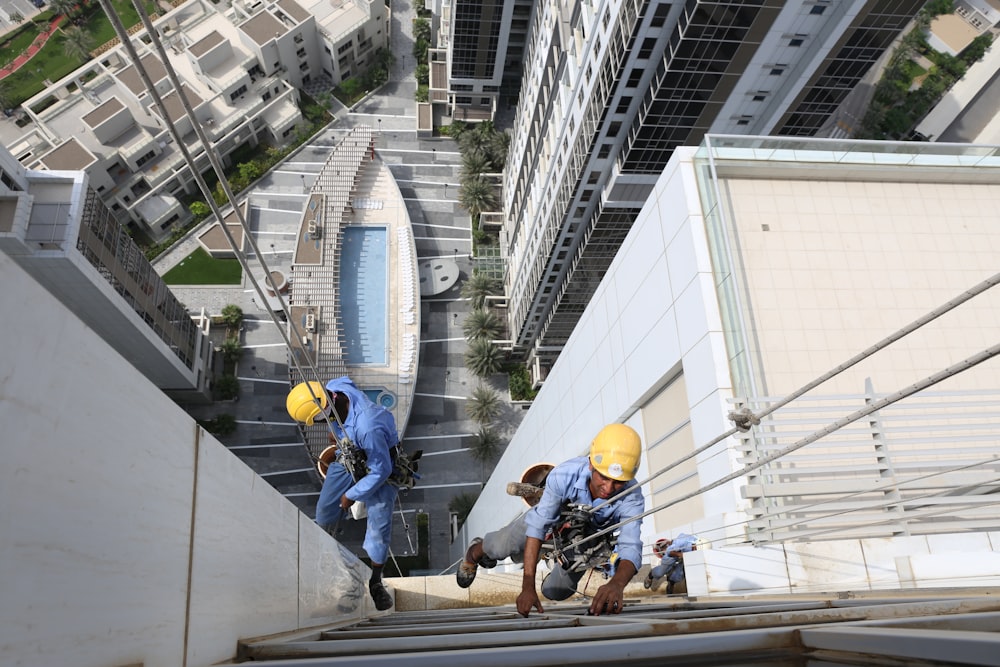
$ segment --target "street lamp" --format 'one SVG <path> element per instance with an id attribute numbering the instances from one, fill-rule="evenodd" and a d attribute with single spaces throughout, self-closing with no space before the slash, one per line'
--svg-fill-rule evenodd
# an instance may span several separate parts
<path id="1" fill-rule="evenodd" d="M 377 119 L 378 123 L 378 131 L 381 136 L 381 125 L 382 119 L 380 118 Z"/>
<path id="2" fill-rule="evenodd" d="M 436 148 L 432 148 L 432 160 L 435 164 L 436 162 Z"/>

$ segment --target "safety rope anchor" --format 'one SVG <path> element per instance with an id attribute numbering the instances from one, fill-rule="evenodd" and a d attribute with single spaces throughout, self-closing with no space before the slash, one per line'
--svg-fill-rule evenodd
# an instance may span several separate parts
<path id="1" fill-rule="evenodd" d="M 760 424 L 760 418 L 753 413 L 749 408 L 744 407 L 737 410 L 733 410 L 728 413 L 728 418 L 733 421 L 736 428 L 743 432 L 749 431 L 752 427 Z"/>

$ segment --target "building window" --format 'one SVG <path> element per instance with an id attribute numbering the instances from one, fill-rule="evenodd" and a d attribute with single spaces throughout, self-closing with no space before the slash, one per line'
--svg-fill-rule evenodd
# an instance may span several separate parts
<path id="1" fill-rule="evenodd" d="M 598 154 L 598 158 L 601 159 L 607 158 L 610 153 L 611 148 L 611 144 L 602 144 L 599 150 Z"/>
<path id="2" fill-rule="evenodd" d="M 264 101 L 268 101 L 271 97 L 271 95 L 270 91 L 265 91 L 262 97 L 263 102 Z"/>
<path id="3" fill-rule="evenodd" d="M 801 47 L 804 42 L 805 41 L 801 38 L 792 38 L 789 42 L 789 46 L 792 47 Z"/>
<path id="4" fill-rule="evenodd" d="M 810 12 L 811 15 L 821 15 L 825 12 L 826 6 L 824 5 L 815 5 L 811 7 Z"/>
<path id="5" fill-rule="evenodd" d="M 641 79 L 644 70 L 640 68 L 636 68 L 631 71 L 627 82 L 626 87 L 634 88 L 638 86 Z"/>
<path id="6" fill-rule="evenodd" d="M 349 49 L 350 49 L 353 44 L 353 40 L 349 40 L 349 41 L 342 45 L 337 50 L 338 55 L 342 54 Z"/>
<path id="7" fill-rule="evenodd" d="M 759 92 L 753 96 L 752 99 L 754 101 L 764 101 L 766 98 L 767 93 L 763 92 Z"/>
<path id="8" fill-rule="evenodd" d="M 247 86 L 245 85 L 237 89 L 237 90 L 230 94 L 230 100 L 235 101 L 239 97 L 243 95 L 247 90 Z"/>
<path id="9" fill-rule="evenodd" d="M 770 70 L 769 74 L 773 76 L 779 76 L 784 73 L 784 68 L 780 67 L 775 67 Z"/>

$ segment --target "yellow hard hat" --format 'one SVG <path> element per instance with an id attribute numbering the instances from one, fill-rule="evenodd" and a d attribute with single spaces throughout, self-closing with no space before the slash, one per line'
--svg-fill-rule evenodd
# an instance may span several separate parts
<path id="1" fill-rule="evenodd" d="M 315 417 L 325 411 L 328 403 L 327 394 L 321 383 L 313 381 L 296 385 L 289 393 L 286 399 L 286 408 L 288 413 L 295 421 L 302 422 L 309 426 L 313 425 Z M 317 405 L 316 399 L 319 399 L 320 405 Z"/>
<path id="2" fill-rule="evenodd" d="M 624 424 L 614 423 L 606 426 L 599 432 L 591 444 L 590 453 L 590 462 L 596 470 L 606 477 L 620 481 L 627 481 L 633 479 L 638 469 L 642 448 L 639 435 L 635 430 Z"/>

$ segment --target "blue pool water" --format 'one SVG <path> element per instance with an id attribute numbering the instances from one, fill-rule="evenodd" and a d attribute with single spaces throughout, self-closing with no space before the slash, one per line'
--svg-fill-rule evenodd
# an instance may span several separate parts
<path id="1" fill-rule="evenodd" d="M 346 362 L 350 365 L 385 365 L 387 361 L 387 227 L 347 226 L 344 230 L 340 259 L 340 272 L 341 320 L 344 332 Z"/>

